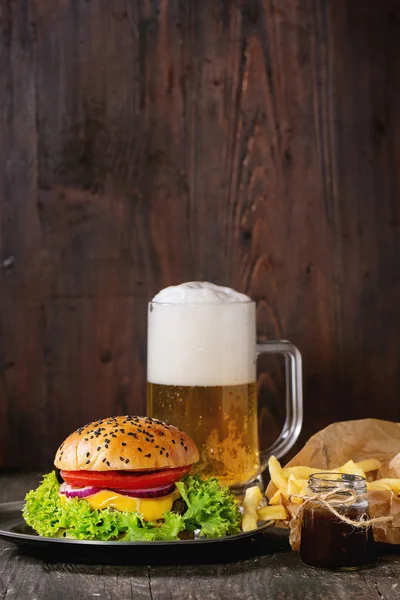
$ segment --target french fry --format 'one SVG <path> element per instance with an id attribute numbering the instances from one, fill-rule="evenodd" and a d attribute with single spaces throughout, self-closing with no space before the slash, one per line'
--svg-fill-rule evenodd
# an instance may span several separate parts
<path id="1" fill-rule="evenodd" d="M 302 499 L 298 496 L 304 495 L 307 485 L 307 480 L 303 479 L 295 479 L 294 475 L 290 475 L 288 481 L 288 499 L 289 503 L 296 504 L 302 504 Z"/>
<path id="2" fill-rule="evenodd" d="M 242 530 L 245 532 L 253 530 L 257 528 L 258 519 L 257 510 L 262 500 L 262 494 L 258 486 L 254 486 L 247 489 L 245 495 L 243 503 L 243 507 Z"/>
<path id="3" fill-rule="evenodd" d="M 267 506 L 257 510 L 258 519 L 259 521 L 278 520 L 286 520 L 288 517 L 286 510 L 284 506 Z"/>
<path id="4" fill-rule="evenodd" d="M 295 478 L 295 476 L 294 475 L 290 475 L 288 481 L 288 495 L 295 494 L 299 494 L 307 485 L 307 480 L 305 479 L 301 479 Z"/>
<path id="5" fill-rule="evenodd" d="M 307 487 L 307 479 L 297 479 L 291 474 L 288 481 L 288 487 L 287 489 L 289 501 L 296 504 L 301 504 L 302 500 L 296 496 L 304 495 Z"/>
<path id="6" fill-rule="evenodd" d="M 287 484 L 286 479 L 283 474 L 282 468 L 278 460 L 273 456 L 271 456 L 268 462 L 269 472 L 270 470 L 270 476 L 273 483 L 278 489 L 283 488 L 285 489 Z"/>
<path id="7" fill-rule="evenodd" d="M 378 480 L 369 482 L 366 483 L 367 487 L 367 491 L 381 491 L 385 490 L 388 491 L 392 491 L 392 490 L 391 486 L 387 483 L 386 483 L 381 480 Z"/>
<path id="8" fill-rule="evenodd" d="M 381 481 L 385 483 L 389 484 L 393 492 L 397 494 L 400 494 L 400 479 L 394 478 L 385 478 L 380 480 Z"/>
<path id="9" fill-rule="evenodd" d="M 376 459 L 368 459 L 357 463 L 356 462 L 356 466 L 366 473 L 378 470 L 382 465 L 381 461 L 380 461 Z"/>
<path id="10" fill-rule="evenodd" d="M 273 496 L 269 499 L 269 505 L 282 505 L 288 501 L 287 494 L 287 490 L 285 485 L 285 488 L 281 488 L 277 490 Z"/>
<path id="11" fill-rule="evenodd" d="M 377 459 L 372 458 L 356 463 L 352 460 L 350 460 L 344 464 L 333 469 L 320 469 L 312 467 L 302 466 L 295 466 L 282 468 L 278 460 L 272 456 L 268 463 L 272 482 L 277 489 L 269 500 L 269 504 L 272 509 L 281 510 L 281 505 L 284 509 L 290 504 L 302 504 L 301 497 L 307 495 L 307 486 L 309 478 L 312 474 L 331 473 L 353 474 L 361 476 L 367 480 L 367 489 L 372 491 L 376 490 L 387 491 L 393 491 L 396 495 L 400 496 L 400 479 L 388 478 L 373 481 L 374 474 L 383 464 Z"/>
<path id="12" fill-rule="evenodd" d="M 370 484 L 374 484 L 376 485 L 378 484 L 386 486 L 390 489 L 396 494 L 400 494 L 400 479 L 392 478 L 382 478 L 384 479 L 377 480 L 373 482 L 369 482 Z M 368 483 L 367 485 L 368 488 Z"/>
<path id="13" fill-rule="evenodd" d="M 296 494 L 296 495 L 301 491 L 301 487 L 296 484 L 296 480 L 294 476 L 290 474 L 290 476 L 287 483 L 287 493 L 289 497 L 294 494 Z"/>
<path id="14" fill-rule="evenodd" d="M 310 475 L 323 472 L 328 472 L 327 470 L 323 470 L 315 468 L 302 466 L 297 466 L 293 467 L 287 467 L 283 469 L 283 476 L 288 479 L 292 475 L 297 479 L 308 479 Z"/>
<path id="15" fill-rule="evenodd" d="M 354 463 L 354 461 L 350 460 L 348 462 L 343 465 L 339 467 L 338 466 L 337 472 L 344 474 L 352 474 L 359 475 L 364 478 L 366 478 L 365 472 Z"/>
<path id="16" fill-rule="evenodd" d="M 294 475 L 297 478 L 306 479 L 311 475 L 326 472 L 338 472 L 350 474 L 358 474 L 365 477 L 365 473 L 379 469 L 382 463 L 375 459 L 369 459 L 355 464 L 353 461 L 349 461 L 343 465 L 331 470 L 325 469 L 319 469 L 310 467 L 302 466 L 286 467 L 282 469 L 284 478 L 289 478 L 290 475 Z"/>

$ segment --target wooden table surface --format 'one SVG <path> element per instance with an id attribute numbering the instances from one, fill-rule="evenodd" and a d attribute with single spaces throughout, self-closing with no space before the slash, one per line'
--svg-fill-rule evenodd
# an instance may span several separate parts
<path id="1" fill-rule="evenodd" d="M 395 554 L 382 555 L 376 568 L 356 573 L 334 573 L 309 569 L 302 564 L 298 555 L 292 552 L 279 552 L 228 564 L 214 565 L 157 566 L 147 565 L 117 566 L 85 565 L 58 563 L 49 564 L 21 554 L 9 543 L 0 540 L 0 600 L 28 599 L 33 600 L 45 600 L 50 599 L 65 600 L 93 598 L 110 599 L 135 599 L 168 600 L 177 598 L 190 599 L 224 600 L 261 598 L 289 600 L 295 599 L 308 600 L 325 599 L 392 600 L 400 598 L 400 556 Z M 1 474 L 0 479 L 0 502 L 23 499 L 24 492 L 36 485 L 39 476 L 30 474 Z"/>

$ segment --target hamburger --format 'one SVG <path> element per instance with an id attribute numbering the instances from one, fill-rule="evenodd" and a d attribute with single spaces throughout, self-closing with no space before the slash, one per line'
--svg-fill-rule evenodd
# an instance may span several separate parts
<path id="1" fill-rule="evenodd" d="M 195 530 L 205 537 L 221 537 L 239 532 L 241 516 L 233 497 L 228 488 L 220 487 L 215 477 L 204 481 L 197 475 L 190 475 L 190 469 L 199 459 L 199 452 L 193 440 L 184 432 L 166 422 L 148 417 L 118 416 L 94 421 L 76 430 L 59 447 L 55 456 L 55 470 L 45 476 L 37 489 L 28 492 L 23 510 L 24 519 L 39 535 L 50 537 L 69 537 L 77 539 L 139 541 L 173 540 L 192 535 Z"/>

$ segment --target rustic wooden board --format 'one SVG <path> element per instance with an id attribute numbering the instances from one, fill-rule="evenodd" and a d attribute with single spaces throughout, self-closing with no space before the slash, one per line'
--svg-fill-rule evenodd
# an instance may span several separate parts
<path id="1" fill-rule="evenodd" d="M 146 301 L 161 287 L 186 280 L 207 279 L 245 291 L 258 301 L 258 329 L 261 337 L 290 339 L 300 347 L 304 358 L 306 416 L 302 440 L 333 420 L 372 416 L 399 421 L 400 260 L 398 181 L 400 98 L 400 3 L 393 0 L 93 0 L 0 0 L 0 466 L 48 466 L 60 441 L 72 430 L 95 417 L 145 410 Z M 269 373 L 261 377 L 262 401 L 270 403 L 260 416 L 271 440 L 283 422 L 282 374 L 278 363 L 268 363 Z"/>

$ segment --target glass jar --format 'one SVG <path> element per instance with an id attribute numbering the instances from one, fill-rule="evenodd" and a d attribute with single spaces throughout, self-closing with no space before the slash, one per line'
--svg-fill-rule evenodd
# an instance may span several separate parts
<path id="1" fill-rule="evenodd" d="M 373 539 L 371 527 L 355 527 L 341 520 L 317 499 L 308 500 L 305 505 L 302 520 L 300 554 L 301 558 L 305 564 L 313 567 L 336 570 L 347 571 L 356 570 L 371 565 L 374 561 Z M 369 520 L 369 510 L 366 492 L 366 482 L 364 478 L 358 475 L 351 475 L 336 473 L 319 473 L 310 476 L 308 484 L 310 496 L 324 495 L 336 489 L 343 490 L 336 493 L 334 503 L 327 499 L 338 513 L 353 521 Z M 355 497 L 351 504 L 348 503 L 349 495 L 346 490 L 353 490 Z"/>

